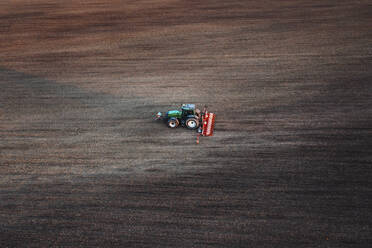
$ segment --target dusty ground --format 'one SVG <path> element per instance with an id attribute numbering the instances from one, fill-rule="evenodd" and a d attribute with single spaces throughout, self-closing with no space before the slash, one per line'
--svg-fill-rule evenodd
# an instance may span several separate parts
<path id="1" fill-rule="evenodd" d="M 303 0 L 266 1 L 174 0 L 91 0 L 79 1 L 33 0 L 4 0 L 0 5 L 0 247 L 92 246 L 153 247 L 367 247 L 371 244 L 372 126 L 372 28 L 372 8 L 369 1 Z M 195 145 L 196 133 L 183 129 L 171 130 L 153 120 L 154 113 L 179 107 L 183 103 L 205 104 L 218 115 L 214 137 L 202 139 L 200 145 Z"/>

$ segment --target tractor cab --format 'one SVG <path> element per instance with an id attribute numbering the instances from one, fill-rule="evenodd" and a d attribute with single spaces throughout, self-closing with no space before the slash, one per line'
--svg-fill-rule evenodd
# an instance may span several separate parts
<path id="1" fill-rule="evenodd" d="M 189 116 L 194 116 L 195 114 L 195 104 L 182 104 L 181 111 L 182 109 L 182 119 L 186 119 Z"/>

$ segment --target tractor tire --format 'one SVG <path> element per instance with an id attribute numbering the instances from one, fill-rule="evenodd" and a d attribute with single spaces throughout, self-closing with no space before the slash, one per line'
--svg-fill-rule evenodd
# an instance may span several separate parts
<path id="1" fill-rule="evenodd" d="M 199 122 L 196 118 L 192 117 L 190 119 L 189 117 L 186 121 L 186 126 L 188 129 L 192 129 L 193 130 L 198 128 L 199 126 Z"/>
<path id="2" fill-rule="evenodd" d="M 176 119 L 175 119 L 171 118 L 173 119 L 169 119 L 167 123 L 167 126 L 170 128 L 175 128 L 179 126 L 179 121 Z"/>

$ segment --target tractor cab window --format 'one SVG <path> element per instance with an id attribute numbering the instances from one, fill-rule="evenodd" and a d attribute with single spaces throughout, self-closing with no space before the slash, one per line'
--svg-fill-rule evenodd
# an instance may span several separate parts
<path id="1" fill-rule="evenodd" d="M 186 116 L 190 115 L 194 115 L 194 111 L 192 110 L 187 110 L 183 109 L 182 112 L 182 116 L 186 117 Z"/>

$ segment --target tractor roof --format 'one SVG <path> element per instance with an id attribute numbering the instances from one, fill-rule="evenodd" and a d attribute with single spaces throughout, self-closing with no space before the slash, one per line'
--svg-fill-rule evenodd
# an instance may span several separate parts
<path id="1" fill-rule="evenodd" d="M 182 109 L 187 110 L 195 110 L 195 104 L 182 104 Z"/>

